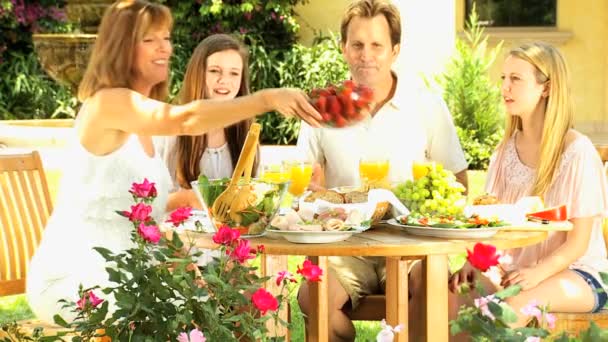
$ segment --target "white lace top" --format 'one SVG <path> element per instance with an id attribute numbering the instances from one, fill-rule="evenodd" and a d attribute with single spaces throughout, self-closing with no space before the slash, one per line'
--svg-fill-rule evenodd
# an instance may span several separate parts
<path id="1" fill-rule="evenodd" d="M 125 144 L 117 150 L 107 156 L 95 156 L 84 149 L 77 140 L 75 133 L 66 152 L 67 167 L 63 172 L 61 184 L 54 210 L 47 223 L 41 243 L 31 261 L 27 277 L 27 295 L 30 306 L 38 318 L 53 323 L 52 315 L 60 313 L 67 319 L 71 319 L 74 315 L 67 310 L 60 311 L 59 299 L 77 300 L 78 285 L 82 284 L 85 288 L 96 285 L 105 286 L 109 284 L 105 261 L 92 247 L 104 247 L 114 252 L 120 252 L 131 247 L 130 235 L 134 228 L 127 219 L 116 214 L 115 210 L 129 210 L 134 203 L 129 190 L 133 182 L 141 183 L 145 178 L 154 183 L 159 194 L 153 204 L 153 216 L 159 221 L 165 210 L 170 180 L 169 174 L 160 156 L 149 157 L 143 149 L 136 135 L 131 136 Z M 105 298 L 112 304 L 114 299 Z M 97 293 L 103 298 L 107 296 Z"/>
<path id="2" fill-rule="evenodd" d="M 206 175 L 209 179 L 228 178 L 232 177 L 233 166 L 227 142 L 220 147 L 216 148 L 207 147 L 204 152 L 200 161 L 200 166 L 201 174 Z M 179 189 L 179 184 L 177 180 L 177 163 L 176 156 L 174 152 L 174 147 L 176 143 L 176 137 L 158 137 L 154 139 L 157 151 L 162 157 L 168 167 L 172 180 L 172 186 L 171 191 L 175 191 Z"/>
<path id="3" fill-rule="evenodd" d="M 601 161 L 591 141 L 585 135 L 577 138 L 567 146 L 562 156 L 552 184 L 544 197 L 544 202 L 547 207 L 562 205 L 566 204 L 569 218 L 594 217 L 588 248 L 584 255 L 569 267 L 585 270 L 599 278 L 599 271 L 608 272 L 608 259 L 602 231 L 602 218 L 608 216 L 608 192 L 606 178 Z M 486 191 L 495 195 L 501 203 L 514 203 L 522 197 L 529 195 L 536 175 L 536 170 L 529 167 L 521 162 L 516 149 L 514 136 L 507 143 L 502 153 L 498 152 L 492 158 L 488 171 Z M 539 244 L 510 251 L 513 257 L 513 263 L 522 266 L 533 266 L 549 255 L 565 242 L 567 237 L 567 232 L 551 232 L 546 240 Z"/>

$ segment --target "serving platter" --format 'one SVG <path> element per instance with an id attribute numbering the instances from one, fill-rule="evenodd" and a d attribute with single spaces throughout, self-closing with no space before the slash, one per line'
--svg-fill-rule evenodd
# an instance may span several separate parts
<path id="1" fill-rule="evenodd" d="M 505 227 L 472 228 L 440 228 L 421 226 L 414 226 L 401 224 L 394 218 L 387 220 L 388 224 L 398 227 L 413 235 L 444 238 L 457 239 L 468 239 L 487 238 L 492 236 Z"/>

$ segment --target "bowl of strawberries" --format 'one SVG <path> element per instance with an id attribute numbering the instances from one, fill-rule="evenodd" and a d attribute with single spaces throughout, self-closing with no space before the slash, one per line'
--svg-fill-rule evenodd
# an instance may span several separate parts
<path id="1" fill-rule="evenodd" d="M 311 91 L 309 96 L 313 105 L 322 116 L 321 124 L 325 127 L 340 128 L 351 126 L 361 121 L 368 116 L 373 98 L 373 93 L 372 89 L 364 85 L 358 84 L 351 80 L 347 80 L 339 84 L 331 84 L 324 88 L 316 88 Z"/>

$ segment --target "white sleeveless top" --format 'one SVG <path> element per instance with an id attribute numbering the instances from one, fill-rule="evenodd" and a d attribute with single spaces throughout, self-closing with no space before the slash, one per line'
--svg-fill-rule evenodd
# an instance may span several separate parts
<path id="1" fill-rule="evenodd" d="M 207 147 L 203 153 L 199 166 L 202 173 L 210 179 L 227 178 L 231 177 L 234 168 L 227 142 L 220 147 L 216 148 Z M 174 151 L 176 141 L 176 137 L 155 137 L 155 144 L 157 153 L 161 156 L 169 170 L 172 182 L 171 192 L 176 191 L 180 188 L 177 178 L 177 157 Z"/>
<path id="2" fill-rule="evenodd" d="M 70 160 L 69 165 L 63 173 L 60 189 L 53 213 L 47 223 L 41 243 L 31 261 L 27 276 L 27 298 L 32 309 L 38 318 L 53 323 L 52 315 L 59 313 L 69 321 L 74 315 L 67 310 L 60 310 L 61 305 L 56 302 L 61 299 L 78 300 L 77 295 L 78 285 L 82 284 L 85 288 L 97 285 L 103 287 L 109 284 L 105 260 L 92 248 L 97 246 L 106 248 L 116 253 L 123 251 L 131 247 L 130 234 L 134 228 L 127 219 L 116 214 L 115 210 L 130 210 L 130 206 L 134 204 L 132 195 L 128 192 L 134 182 L 140 183 L 146 178 L 155 184 L 159 196 L 154 200 L 152 214 L 158 223 L 165 211 L 170 181 L 170 176 L 160 156 L 149 157 L 144 151 L 136 135 L 132 135 L 125 144 L 107 156 L 95 156 L 84 149 L 77 139 L 75 128 L 66 152 L 66 160 Z M 97 291 L 99 296 L 113 303 L 113 299 Z"/>

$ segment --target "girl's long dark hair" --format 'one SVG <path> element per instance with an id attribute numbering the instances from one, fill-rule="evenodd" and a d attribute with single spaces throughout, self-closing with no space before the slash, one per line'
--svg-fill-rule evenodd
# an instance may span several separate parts
<path id="1" fill-rule="evenodd" d="M 203 40 L 196 48 L 188 64 L 179 96 L 180 103 L 187 103 L 194 100 L 206 98 L 205 94 L 207 58 L 214 53 L 229 50 L 237 50 L 243 61 L 243 67 L 240 88 L 236 96 L 242 96 L 250 93 L 249 84 L 249 70 L 248 66 L 249 54 L 245 45 L 233 36 L 225 34 L 214 34 Z M 208 144 L 206 135 L 199 136 L 178 136 L 173 152 L 176 159 L 176 175 L 179 185 L 183 188 L 190 188 L 190 182 L 196 180 L 200 174 L 200 161 Z M 224 129 L 232 164 L 236 164 L 249 129 L 254 119 L 248 119 L 235 124 Z M 255 159 L 253 170 L 257 170 L 259 162 L 259 148 Z"/>

